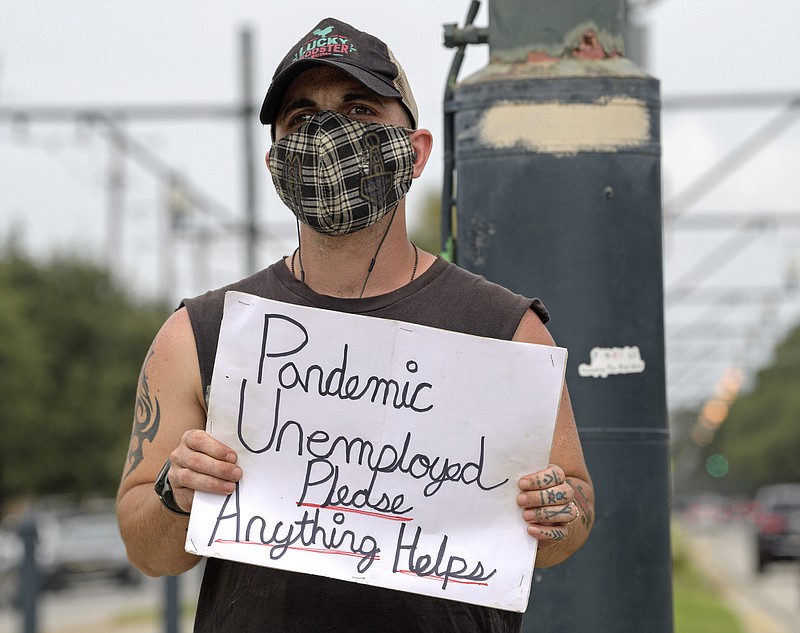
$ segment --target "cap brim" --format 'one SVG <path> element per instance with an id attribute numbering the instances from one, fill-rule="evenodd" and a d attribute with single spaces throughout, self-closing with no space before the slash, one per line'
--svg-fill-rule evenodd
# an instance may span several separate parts
<path id="1" fill-rule="evenodd" d="M 298 75 L 312 67 L 321 65 L 332 66 L 340 69 L 376 93 L 381 96 L 402 99 L 402 95 L 392 84 L 368 71 L 335 57 L 301 60 L 294 63 L 277 76 L 273 81 L 266 95 L 260 111 L 260 122 L 265 125 L 275 123 L 284 94 L 289 85 Z"/>

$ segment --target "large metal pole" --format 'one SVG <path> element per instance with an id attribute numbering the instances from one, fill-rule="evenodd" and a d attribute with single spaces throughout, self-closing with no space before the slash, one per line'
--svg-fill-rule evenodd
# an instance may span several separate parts
<path id="1" fill-rule="evenodd" d="M 624 56 L 625 0 L 491 0 L 489 7 L 490 64 L 453 88 L 456 183 L 457 263 L 523 294 L 542 298 L 553 315 L 549 327 L 559 345 L 569 348 L 568 383 L 585 452 L 596 488 L 596 526 L 586 546 L 563 565 L 536 573 L 523 630 L 538 633 L 581 631 L 585 633 L 667 633 L 672 631 L 668 442 L 664 357 L 660 164 L 659 83 Z"/>

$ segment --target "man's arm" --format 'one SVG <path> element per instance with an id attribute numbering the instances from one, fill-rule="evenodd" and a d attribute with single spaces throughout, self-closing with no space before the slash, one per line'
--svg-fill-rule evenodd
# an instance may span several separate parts
<path id="1" fill-rule="evenodd" d="M 536 562 L 537 567 L 549 567 L 559 564 L 568 558 L 584 544 L 594 524 L 594 489 L 585 463 L 567 387 L 564 385 L 555 427 L 550 457 L 551 464 L 547 469 L 522 477 L 519 482 L 520 492 L 516 503 L 523 509 L 522 515 L 528 526 L 528 533 L 540 541 Z M 512 340 L 547 345 L 555 344 L 546 327 L 532 310 L 528 310 L 519 325 Z"/>
<path id="2" fill-rule="evenodd" d="M 139 378 L 130 447 L 117 496 L 117 515 L 120 529 L 131 562 L 146 574 L 154 576 L 179 574 L 199 563 L 200 557 L 187 553 L 184 548 L 189 517 L 172 512 L 162 505 L 152 487 L 167 457 L 173 459 L 169 477 L 177 505 L 187 512 L 191 507 L 195 489 L 226 494 L 242 471 L 235 465 L 236 457 L 232 451 L 205 433 L 206 414 L 194 337 L 186 309 L 174 312 L 161 328 L 145 358 Z"/>

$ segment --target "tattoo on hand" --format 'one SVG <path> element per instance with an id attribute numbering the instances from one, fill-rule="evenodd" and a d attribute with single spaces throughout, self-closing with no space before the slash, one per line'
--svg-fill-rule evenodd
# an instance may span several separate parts
<path id="1" fill-rule="evenodd" d="M 547 470 L 541 477 L 537 476 L 533 481 L 536 487 L 540 489 L 552 487 L 560 484 L 559 478 L 555 470 Z"/>
<path id="2" fill-rule="evenodd" d="M 546 505 L 566 503 L 566 493 L 559 491 L 554 491 L 551 489 L 541 491 L 540 496 L 542 505 Z"/>
<path id="3" fill-rule="evenodd" d="M 566 533 L 562 529 L 554 528 L 556 529 L 546 530 L 543 533 L 549 540 L 554 541 L 563 541 L 566 537 Z"/>
<path id="4" fill-rule="evenodd" d="M 594 520 L 594 514 L 584 491 L 582 483 L 578 480 L 568 478 L 567 482 L 573 489 L 575 493 L 573 501 L 577 506 L 580 512 L 580 520 L 583 525 L 588 528 L 592 527 Z"/>
<path id="5" fill-rule="evenodd" d="M 147 366 L 154 353 L 151 348 L 142 368 L 137 389 L 133 429 L 127 461 L 128 467 L 127 477 L 143 461 L 143 446 L 145 441 L 152 442 L 156 435 L 160 421 L 160 405 L 156 396 L 151 396 L 146 372 Z"/>
<path id="6" fill-rule="evenodd" d="M 561 519 L 567 516 L 567 520 L 571 520 L 571 509 L 569 504 L 558 508 L 559 509 L 545 507 L 539 508 L 540 514 L 540 523 L 542 519 L 548 521 L 555 519 Z"/>

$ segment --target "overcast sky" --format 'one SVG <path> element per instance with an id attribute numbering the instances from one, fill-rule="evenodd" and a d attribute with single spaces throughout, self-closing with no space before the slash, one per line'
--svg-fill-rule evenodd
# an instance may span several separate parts
<path id="1" fill-rule="evenodd" d="M 180 0 L 123 3 L 94 0 L 62 2 L 0 0 L 0 106 L 35 105 L 234 104 L 240 93 L 238 34 L 247 25 L 254 35 L 256 91 L 259 103 L 275 67 L 292 44 L 318 21 L 331 15 L 384 38 L 404 65 L 420 105 L 422 125 L 432 130 L 438 142 L 425 176 L 413 186 L 410 196 L 411 215 L 426 191 L 438 191 L 441 179 L 441 98 L 453 52 L 442 46 L 443 23 L 463 21 L 468 0 L 408 0 L 390 5 L 361 0 L 296 2 Z M 661 80 L 664 98 L 680 94 L 800 92 L 796 31 L 800 20 L 800 1 L 788 0 L 662 0 L 637 13 L 648 31 L 647 70 Z M 27 126 L 0 124 L 0 240 L 13 229 L 22 230 L 25 244 L 36 253 L 75 248 L 101 256 L 107 243 L 109 147 L 100 129 L 72 124 L 36 123 Z M 241 245 L 229 237 L 199 248 L 184 241 L 165 245 L 162 236 L 164 187 L 149 171 L 130 161 L 126 164 L 121 247 L 115 255 L 127 280 L 140 291 L 167 291 L 171 300 L 228 282 L 244 273 Z M 166 123 L 129 122 L 125 130 L 210 197 L 233 211 L 243 207 L 239 127 L 233 122 L 172 122 Z M 664 198 L 671 200 L 782 109 L 773 108 L 663 112 Z M 705 211 L 797 210 L 796 182 L 800 155 L 800 125 L 792 124 L 756 156 L 688 208 L 687 214 Z M 800 232 L 783 229 L 748 238 L 719 260 L 718 270 L 693 276 L 709 288 L 750 286 L 777 287 L 800 244 Z M 666 285 L 680 281 L 734 233 L 677 230 L 666 232 Z M 261 266 L 293 250 L 293 219 L 273 194 L 266 170 L 262 171 L 259 218 L 271 235 L 258 253 Z M 797 315 L 796 304 L 785 303 L 775 312 L 777 320 L 748 345 L 726 345 L 730 355 L 686 381 L 700 384 L 696 389 L 681 388 L 681 394 L 708 389 L 727 363 L 762 354 Z M 762 321 L 764 309 L 760 301 L 738 306 L 672 306 L 666 315 L 672 332 L 697 319 L 721 319 L 749 332 Z M 487 47 L 469 48 L 462 78 L 487 63 Z M 256 141 L 261 156 L 269 141 L 265 132 Z M 485 1 L 476 23 L 484 27 L 488 21 Z M 687 372 L 671 369 L 672 384 Z M 680 351 L 674 368 L 687 361 L 686 352 Z"/>

